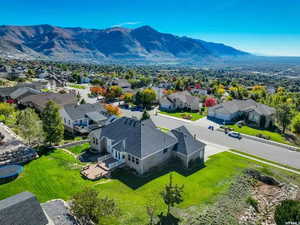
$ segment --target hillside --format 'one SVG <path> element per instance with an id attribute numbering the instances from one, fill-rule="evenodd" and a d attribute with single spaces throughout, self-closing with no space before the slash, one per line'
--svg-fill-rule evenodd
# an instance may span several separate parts
<path id="1" fill-rule="evenodd" d="M 131 29 L 116 27 L 100 30 L 95 29 L 73 28 L 65 28 L 48 25 L 37 25 L 35 26 L 0 26 L 0 56 L 13 58 L 40 59 L 46 59 L 68 61 L 95 62 L 97 63 L 106 62 L 207 62 L 219 61 L 224 57 L 228 58 L 237 57 L 250 55 L 247 53 L 222 44 L 212 43 L 186 37 L 181 37 L 171 34 L 161 33 L 148 26 L 143 26 L 135 29 Z"/>

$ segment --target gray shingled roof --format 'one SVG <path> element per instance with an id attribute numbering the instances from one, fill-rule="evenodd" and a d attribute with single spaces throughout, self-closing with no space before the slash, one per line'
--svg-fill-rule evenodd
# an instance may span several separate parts
<path id="1" fill-rule="evenodd" d="M 68 115 L 69 115 L 72 120 L 76 120 L 81 119 L 86 115 L 94 118 L 100 120 L 107 119 L 107 117 L 105 115 L 107 111 L 99 104 L 92 104 L 86 103 L 88 104 L 82 104 L 78 105 L 76 104 L 72 104 L 64 105 L 64 109 Z"/>
<path id="2" fill-rule="evenodd" d="M 176 92 L 172 94 L 166 97 L 171 101 L 175 101 L 173 100 L 178 99 L 184 103 L 189 103 L 193 102 L 195 103 L 199 103 L 199 98 L 191 95 L 188 91 L 184 91 L 180 92 Z"/>
<path id="3" fill-rule="evenodd" d="M 3 225 L 44 225 L 48 224 L 48 220 L 46 216 L 39 203 L 34 195 L 28 192 L 23 192 L 13 196 L 0 201 L 0 224 Z"/>
<path id="4" fill-rule="evenodd" d="M 75 95 L 71 94 L 50 93 L 49 93 L 41 93 L 43 94 L 33 95 L 27 96 L 22 99 L 21 98 L 21 103 L 26 104 L 31 104 L 35 106 L 38 110 L 43 110 L 48 102 L 50 101 L 54 101 L 57 104 L 61 106 L 63 106 L 69 104 L 75 104 L 77 101 L 77 99 Z"/>
<path id="5" fill-rule="evenodd" d="M 240 111 L 243 112 L 255 111 L 259 114 L 269 116 L 267 115 L 271 115 L 275 113 L 275 109 L 263 104 L 255 102 L 254 100 L 250 99 L 246 100 L 234 100 L 222 103 L 212 107 L 209 109 L 218 113 L 223 114 L 232 114 Z"/>
<path id="6" fill-rule="evenodd" d="M 164 148 L 168 147 L 177 143 L 176 139 L 154 127 L 151 122 L 147 121 L 141 121 L 134 119 L 126 117 L 121 118 L 116 120 L 112 123 L 104 127 L 92 132 L 97 132 L 96 136 L 100 137 L 104 136 L 115 141 L 126 140 L 126 144 L 125 151 L 139 158 L 145 157 L 159 150 L 163 150 Z"/>
<path id="7" fill-rule="evenodd" d="M 55 225 L 76 225 L 79 223 L 76 223 L 74 216 L 71 214 L 69 209 L 66 205 L 66 204 L 67 203 L 62 200 L 52 200 L 45 203 L 42 203 L 41 205 L 44 210 L 47 214 L 50 219 L 52 220 Z"/>
<path id="8" fill-rule="evenodd" d="M 26 83 L 21 83 L 17 85 L 12 87 L 8 87 L 0 88 L 0 96 L 4 97 L 8 96 L 18 89 L 21 88 L 27 87 L 30 88 L 37 90 L 41 90 L 43 87 L 47 82 L 48 81 L 36 81 L 38 82 Z"/>
<path id="9" fill-rule="evenodd" d="M 172 134 L 176 136 L 178 142 L 177 144 L 176 151 L 186 155 L 188 155 L 195 152 L 195 151 L 199 151 L 205 147 L 205 145 L 204 143 L 199 141 L 193 137 L 186 127 L 182 126 L 172 130 L 171 131 L 169 134 Z"/>
<path id="10" fill-rule="evenodd" d="M 21 97 L 24 96 L 32 95 L 36 94 L 40 94 L 41 92 L 37 90 L 33 89 L 29 87 L 22 87 L 20 88 L 19 88 L 14 91 L 9 95 L 12 99 L 16 99 Z"/>

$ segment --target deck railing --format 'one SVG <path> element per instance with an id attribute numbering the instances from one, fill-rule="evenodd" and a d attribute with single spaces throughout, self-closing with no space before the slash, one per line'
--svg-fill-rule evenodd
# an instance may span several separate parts
<path id="1" fill-rule="evenodd" d="M 113 163 L 110 163 L 108 166 L 109 169 L 111 169 L 115 168 L 119 166 L 125 162 L 124 160 L 120 160 Z"/>
<path id="2" fill-rule="evenodd" d="M 98 158 L 98 160 L 97 158 L 98 162 L 102 162 L 112 157 L 112 155 L 111 154 L 107 154 L 103 156 Z"/>

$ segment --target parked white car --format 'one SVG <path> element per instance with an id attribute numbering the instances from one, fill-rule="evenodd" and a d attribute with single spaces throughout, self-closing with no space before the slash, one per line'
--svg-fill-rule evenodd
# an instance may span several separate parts
<path id="1" fill-rule="evenodd" d="M 229 136 L 234 138 L 241 139 L 242 137 L 240 134 L 240 133 L 232 131 L 228 133 Z"/>

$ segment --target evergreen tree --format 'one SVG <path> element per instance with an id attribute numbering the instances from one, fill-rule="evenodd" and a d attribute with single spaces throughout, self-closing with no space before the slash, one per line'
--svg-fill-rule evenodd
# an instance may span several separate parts
<path id="1" fill-rule="evenodd" d="M 58 144 L 63 138 L 64 132 L 64 127 L 62 119 L 59 113 L 59 106 L 55 103 L 53 101 L 49 101 L 46 106 L 43 112 L 42 116 L 43 124 L 43 128 L 45 132 L 45 142 L 50 145 L 54 144 Z"/>
<path id="2" fill-rule="evenodd" d="M 284 134 L 287 127 L 291 122 L 292 116 L 292 111 L 290 106 L 286 104 L 280 104 L 277 108 L 276 112 L 276 116 L 278 121 L 282 128 L 282 133 Z"/>
<path id="3" fill-rule="evenodd" d="M 148 110 L 144 110 L 142 116 L 141 120 L 145 120 L 150 119 L 150 116 L 148 112 L 146 111 Z"/>
<path id="4" fill-rule="evenodd" d="M 170 175 L 169 182 L 169 184 L 165 186 L 165 190 L 161 193 L 161 197 L 162 196 L 164 201 L 167 206 L 167 210 L 168 216 L 170 213 L 170 208 L 177 204 L 181 203 L 183 200 L 183 190 L 184 186 L 178 186 L 176 183 L 174 186 L 173 182 L 173 178 L 171 173 Z"/>

